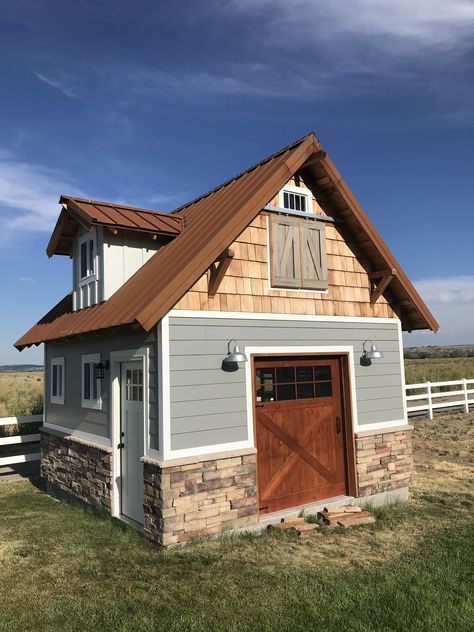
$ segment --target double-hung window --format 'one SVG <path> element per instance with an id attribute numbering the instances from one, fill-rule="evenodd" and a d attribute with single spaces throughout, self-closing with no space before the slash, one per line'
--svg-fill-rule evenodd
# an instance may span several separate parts
<path id="1" fill-rule="evenodd" d="M 96 378 L 96 366 L 100 361 L 100 354 L 89 354 L 82 356 L 82 407 L 97 409 L 101 409 L 101 389 L 100 387 L 101 381 Z"/>
<path id="2" fill-rule="evenodd" d="M 94 243 L 94 239 L 88 239 L 82 242 L 80 248 L 80 257 L 81 279 L 91 276 L 95 273 L 95 264 Z"/>
<path id="3" fill-rule="evenodd" d="M 64 404 L 65 381 L 64 368 L 64 357 L 51 358 L 50 402 L 56 404 Z"/>

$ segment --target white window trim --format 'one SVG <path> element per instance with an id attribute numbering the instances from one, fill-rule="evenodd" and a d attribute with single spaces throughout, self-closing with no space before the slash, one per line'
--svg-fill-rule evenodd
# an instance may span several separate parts
<path id="1" fill-rule="evenodd" d="M 92 230 L 94 231 L 87 232 L 77 240 L 77 264 L 76 268 L 77 280 L 77 299 L 76 303 L 82 308 L 90 306 L 99 302 L 98 291 L 99 290 L 98 283 L 99 279 L 98 268 L 99 263 L 98 256 L 98 241 L 97 230 Z M 93 241 L 94 257 L 94 273 L 85 277 L 81 277 L 81 250 L 82 244 L 89 241 Z M 95 301 L 93 304 L 90 300 L 90 290 L 89 286 L 91 283 L 95 283 Z M 87 305 L 83 305 L 82 296 L 82 288 L 87 286 Z"/>
<path id="2" fill-rule="evenodd" d="M 54 404 L 59 404 L 64 405 L 65 396 L 65 364 L 64 357 L 56 357 L 51 359 L 50 385 L 50 402 Z M 56 395 L 57 396 L 53 395 L 53 366 L 61 366 L 62 378 L 62 392 L 60 396 Z"/>
<path id="3" fill-rule="evenodd" d="M 83 408 L 87 408 L 99 410 L 102 408 L 101 387 L 101 380 L 96 380 L 97 384 L 97 399 L 84 399 L 84 365 L 88 363 L 92 364 L 93 377 L 91 378 L 95 380 L 95 369 L 94 365 L 101 361 L 100 352 L 95 354 L 81 355 L 81 405 Z"/>
<path id="4" fill-rule="evenodd" d="M 312 194 L 310 190 L 303 187 L 299 187 L 292 185 L 285 185 L 279 192 L 278 199 L 280 208 L 284 209 L 284 198 L 283 196 L 284 192 L 294 193 L 302 196 L 306 197 L 306 212 L 300 211 L 303 213 L 310 215 L 314 215 L 313 209 L 312 198 Z"/>

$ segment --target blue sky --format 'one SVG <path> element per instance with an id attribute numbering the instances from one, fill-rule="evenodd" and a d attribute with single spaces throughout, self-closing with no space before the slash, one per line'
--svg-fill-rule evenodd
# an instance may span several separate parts
<path id="1" fill-rule="evenodd" d="M 48 260 L 44 251 L 59 210 L 57 201 L 61 193 L 135 204 L 166 211 L 204 191 L 313 129 L 361 203 L 443 326 L 438 336 L 416 333 L 406 338 L 408 344 L 474 343 L 474 178 L 474 2 L 455 0 L 384 0 L 353 0 L 349 3 L 312 0 L 203 0 L 196 2 L 108 2 L 80 3 L 67 0 L 2 0 L 0 7 L 0 223 L 1 306 L 0 315 L 0 363 L 43 361 L 41 348 L 18 352 L 10 345 L 71 288 L 71 262 L 62 256 Z"/>

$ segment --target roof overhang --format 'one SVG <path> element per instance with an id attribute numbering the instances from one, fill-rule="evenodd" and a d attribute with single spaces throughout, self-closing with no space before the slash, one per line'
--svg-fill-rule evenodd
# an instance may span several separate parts
<path id="1" fill-rule="evenodd" d="M 103 226 L 115 234 L 119 231 L 127 231 L 150 234 L 155 239 L 158 235 L 167 238 L 173 238 L 179 235 L 184 227 L 183 219 L 167 213 L 162 213 L 145 209 L 68 196 L 61 196 L 59 202 L 63 206 L 46 250 L 48 256 L 59 255 L 71 256 L 74 239 L 81 226 L 89 231 L 94 225 Z"/>
<path id="2" fill-rule="evenodd" d="M 60 316 L 48 322 L 43 319 L 14 344 L 19 349 L 48 340 L 63 338 L 123 325 L 138 325 L 148 332 L 161 320 L 235 240 L 294 174 L 299 173 L 327 214 L 337 220 L 339 230 L 346 231 L 351 242 L 355 242 L 369 264 L 367 273 L 390 271 L 390 282 L 383 286 L 383 294 L 399 317 L 404 330 L 426 329 L 439 330 L 437 322 L 328 157 L 314 134 L 310 134 L 172 213 L 166 219 L 175 218 L 187 228 L 154 254 L 139 270 L 104 303 L 75 312 L 63 309 Z"/>

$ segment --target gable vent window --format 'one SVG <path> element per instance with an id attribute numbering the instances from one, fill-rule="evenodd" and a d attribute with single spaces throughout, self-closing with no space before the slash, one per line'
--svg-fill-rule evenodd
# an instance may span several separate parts
<path id="1" fill-rule="evenodd" d="M 328 289 L 328 280 L 326 258 L 325 235 L 324 225 L 318 221 L 272 215 L 270 223 L 270 251 L 271 287 L 278 288 L 305 289 L 309 290 L 324 291 Z"/>
<path id="2" fill-rule="evenodd" d="M 296 211 L 307 212 L 307 196 L 303 194 L 295 193 L 287 191 L 283 191 L 283 208 Z"/>
<path id="3" fill-rule="evenodd" d="M 282 209 L 299 213 L 313 214 L 312 196 L 311 192 L 304 187 L 287 184 L 284 188 L 280 190 L 278 198 L 278 206 Z"/>
<path id="4" fill-rule="evenodd" d="M 100 354 L 89 354 L 82 356 L 82 407 L 100 409 L 101 407 L 101 397 L 100 386 L 101 382 L 96 378 L 95 365 L 100 362 Z"/>

